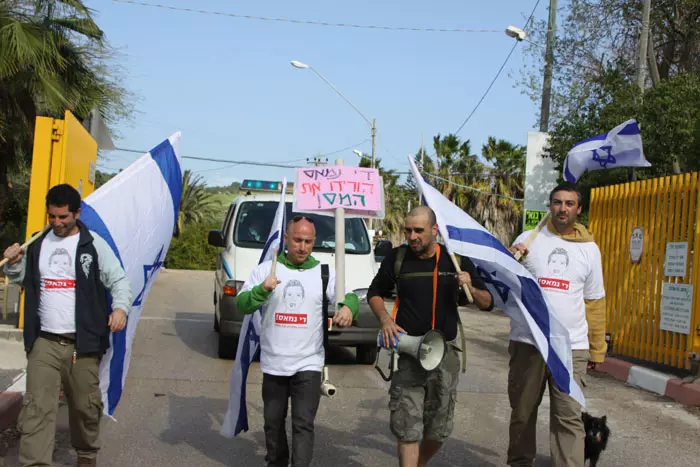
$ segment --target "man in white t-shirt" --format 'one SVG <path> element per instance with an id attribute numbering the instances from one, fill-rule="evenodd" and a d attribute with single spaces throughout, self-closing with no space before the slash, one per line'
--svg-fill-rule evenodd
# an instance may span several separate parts
<path id="1" fill-rule="evenodd" d="M 588 368 L 592 369 L 604 361 L 607 348 L 605 340 L 605 294 L 600 250 L 585 226 L 576 222 L 582 208 L 580 193 L 574 184 L 566 183 L 555 188 L 550 194 L 550 221 L 528 248 L 523 244 L 531 232 L 525 232 L 518 237 L 510 251 L 524 254 L 522 263 L 536 278 L 555 314 L 569 331 L 572 345 L 574 378 L 583 390 L 585 386 L 584 377 Z M 553 467 L 584 467 L 584 428 L 581 416 L 581 406 L 568 395 L 559 390 L 541 355 L 535 346 L 535 341 L 524 318 L 512 318 L 509 349 L 510 361 L 508 388 L 511 407 L 510 434 L 507 463 L 512 466 L 532 466 L 536 453 L 536 427 L 537 411 L 547 383 L 550 391 L 550 448 Z"/>
<path id="2" fill-rule="evenodd" d="M 46 200 L 50 229 L 25 251 L 17 244 L 11 246 L 3 253 L 8 262 L 5 271 L 11 281 L 22 285 L 25 291 L 24 324 L 24 341 L 27 354 L 27 386 L 18 426 L 21 435 L 19 457 L 22 466 L 48 466 L 52 463 L 59 392 L 63 384 L 69 411 L 71 442 L 78 455 L 77 466 L 84 467 L 96 465 L 100 421 L 103 407 L 98 374 L 100 361 L 109 345 L 109 333 L 124 330 L 132 296 L 131 287 L 119 260 L 106 241 L 80 221 L 81 201 L 79 192 L 68 184 L 62 184 L 49 189 Z M 111 306 L 107 298 L 111 292 Z"/>
<path id="3" fill-rule="evenodd" d="M 308 467 L 312 460 L 314 437 L 314 422 L 320 399 L 322 372 L 325 358 L 324 347 L 324 334 L 323 301 L 324 295 L 321 265 L 311 254 L 315 241 L 315 227 L 310 218 L 298 216 L 289 221 L 285 235 L 286 253 L 277 258 L 276 274 L 272 276 L 272 261 L 263 262 L 255 268 L 237 296 L 237 309 L 249 315 L 261 307 L 260 365 L 263 376 L 262 394 L 264 405 L 264 427 L 267 451 L 266 462 L 269 467 L 288 467 L 290 456 L 285 426 L 288 404 L 291 396 L 293 429 L 291 463 L 292 467 Z M 350 327 L 359 310 L 358 296 L 347 292 L 338 310 L 333 316 L 333 324 Z M 330 304 L 335 304 L 335 270 L 329 267 L 328 282 L 325 292 Z"/>

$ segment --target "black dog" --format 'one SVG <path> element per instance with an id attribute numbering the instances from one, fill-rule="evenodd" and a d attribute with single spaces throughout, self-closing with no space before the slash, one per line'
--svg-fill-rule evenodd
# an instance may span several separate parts
<path id="1" fill-rule="evenodd" d="M 602 452 L 606 449 L 609 436 L 610 436 L 610 430 L 607 426 L 607 416 L 598 417 L 594 417 L 585 412 L 581 414 L 585 431 L 585 459 L 590 459 L 590 467 L 595 467 Z"/>

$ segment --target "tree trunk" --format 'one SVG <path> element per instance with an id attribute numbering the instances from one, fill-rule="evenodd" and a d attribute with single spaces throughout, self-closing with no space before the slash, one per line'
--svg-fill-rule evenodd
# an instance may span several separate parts
<path id="1" fill-rule="evenodd" d="M 7 144 L 0 144 L 0 226 L 4 225 L 5 218 L 4 214 L 9 204 L 10 198 L 10 190 L 8 184 L 8 162 L 10 158 L 11 145 Z"/>

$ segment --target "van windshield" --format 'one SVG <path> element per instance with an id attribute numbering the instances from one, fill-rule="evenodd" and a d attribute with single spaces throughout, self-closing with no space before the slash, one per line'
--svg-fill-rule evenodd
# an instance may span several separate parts
<path id="1" fill-rule="evenodd" d="M 237 246 L 262 249 L 268 237 L 274 218 L 278 203 L 271 201 L 248 201 L 242 203 L 238 212 L 235 225 L 234 241 Z M 346 253 L 351 254 L 369 254 L 371 250 L 367 233 L 362 219 L 358 218 L 345 219 Z M 313 220 L 316 230 L 316 239 L 313 251 L 322 251 L 333 252 L 335 248 L 335 221 L 334 217 L 303 213 L 303 215 Z M 292 202 L 286 202 L 286 217 L 287 221 L 298 215 L 292 211 Z"/>

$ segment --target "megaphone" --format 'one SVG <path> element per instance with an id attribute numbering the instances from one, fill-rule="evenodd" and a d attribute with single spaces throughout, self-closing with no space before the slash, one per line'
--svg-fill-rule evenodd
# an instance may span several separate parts
<path id="1" fill-rule="evenodd" d="M 390 372 L 388 378 L 378 366 L 378 357 L 375 367 L 386 381 L 391 380 L 391 373 L 396 370 L 396 352 L 408 355 L 416 359 L 424 370 L 429 371 L 433 370 L 441 364 L 445 356 L 447 349 L 446 341 L 440 332 L 436 330 L 430 330 L 425 335 L 417 337 L 399 333 L 399 337 L 398 342 L 393 342 L 390 348 L 392 355 L 392 359 L 390 363 Z M 385 347 L 381 330 L 378 335 L 377 344 L 380 350 Z"/>

